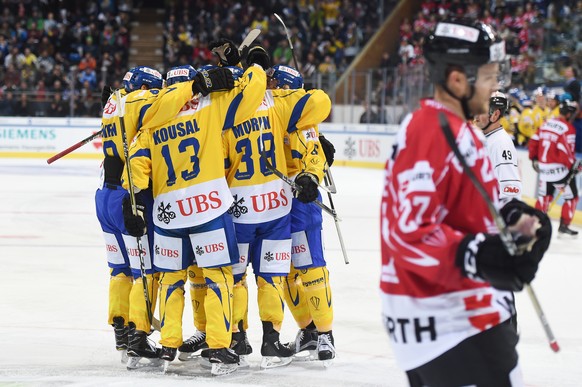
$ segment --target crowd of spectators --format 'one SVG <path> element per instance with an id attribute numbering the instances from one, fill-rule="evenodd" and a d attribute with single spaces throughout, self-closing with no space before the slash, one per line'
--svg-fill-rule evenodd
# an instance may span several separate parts
<path id="1" fill-rule="evenodd" d="M 164 31 L 164 58 L 166 68 L 178 65 L 191 64 L 196 68 L 213 60 L 211 53 L 207 47 L 208 43 L 220 37 L 227 38 L 239 43 L 250 29 L 258 28 L 262 31 L 258 42 L 270 52 L 274 64 L 286 64 L 293 65 L 293 56 L 283 27 L 274 15 L 275 12 L 283 19 L 292 37 L 293 46 L 300 70 L 307 80 L 316 72 L 323 74 L 342 73 L 378 28 L 397 1 L 393 0 L 367 1 L 339 0 L 320 0 L 280 1 L 276 0 L 242 1 L 233 0 L 215 1 L 202 1 L 176 0 L 169 3 Z M 384 15 L 379 14 L 378 9 L 384 9 Z"/>
<path id="2" fill-rule="evenodd" d="M 100 91 L 103 84 L 109 80 L 121 78 L 127 69 L 130 40 L 129 36 L 131 8 L 128 2 L 112 0 L 80 1 L 70 0 L 19 1 L 3 0 L 0 20 L 0 116 L 67 116 L 71 115 L 95 117 L 100 114 Z"/>
<path id="3" fill-rule="evenodd" d="M 580 39 L 582 16 L 582 1 L 576 0 L 549 1 L 545 0 L 485 0 L 423 0 L 420 9 L 412 19 L 404 18 L 400 25 L 400 45 L 394 53 L 385 52 L 379 68 L 375 73 L 374 82 L 375 88 L 369 101 L 364 102 L 373 106 L 388 104 L 402 104 L 408 101 L 417 101 L 424 91 L 417 88 L 411 91 L 416 95 L 408 95 L 406 85 L 411 84 L 419 85 L 419 78 L 425 77 L 422 50 L 425 38 L 438 22 L 447 17 L 455 16 L 480 20 L 492 25 L 506 41 L 506 49 L 511 59 L 512 87 L 517 87 L 522 90 L 532 90 L 541 84 L 559 86 L 566 82 L 566 69 L 573 65 L 579 69 L 582 64 L 582 44 L 576 44 Z M 542 70 L 543 62 L 548 62 L 548 66 Z"/>
<path id="4" fill-rule="evenodd" d="M 0 21 L 0 115 L 45 116 L 99 116 L 99 96 L 102 85 L 119 81 L 128 67 L 132 0 L 57 0 L 31 1 L 0 0 L 3 6 Z M 274 64 L 294 64 L 294 58 L 283 27 L 273 13 L 280 15 L 289 29 L 300 70 L 307 81 L 317 74 L 332 74 L 337 79 L 372 36 L 398 2 L 394 0 L 363 1 L 347 0 L 301 0 L 293 1 L 271 0 L 165 0 L 166 13 L 163 29 L 164 72 L 172 66 L 188 64 L 198 67 L 215 60 L 207 45 L 213 40 L 224 37 L 240 43 L 250 29 L 259 28 L 261 32 L 258 42 L 270 52 Z M 557 82 L 564 82 L 563 69 L 572 65 L 578 69 L 582 64 L 582 44 L 578 43 L 582 24 L 582 1 L 566 0 L 423 0 L 419 11 L 410 19 L 403 19 L 400 26 L 400 43 L 397 50 L 384 52 L 378 69 L 374 71 L 372 95 L 367 99 L 361 95 L 353 102 L 366 104 L 377 113 L 380 105 L 401 105 L 418 98 L 423 91 L 419 85 L 425 75 L 422 48 L 424 38 L 437 22 L 446 16 L 455 15 L 482 20 L 493 25 L 507 41 L 507 48 L 512 57 L 513 84 L 525 88 L 537 86 L 540 75 L 540 58 L 547 58 L 550 52 L 554 72 L 543 72 Z M 383 114 L 365 114 L 369 117 L 382 117 Z"/>

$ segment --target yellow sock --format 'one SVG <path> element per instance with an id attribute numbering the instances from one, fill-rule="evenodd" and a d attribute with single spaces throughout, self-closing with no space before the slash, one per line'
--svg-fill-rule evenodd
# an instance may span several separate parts
<path id="1" fill-rule="evenodd" d="M 160 344 L 167 347 L 177 348 L 181 345 L 183 340 L 182 333 L 182 322 L 184 306 L 184 287 L 187 277 L 186 269 L 173 272 L 165 272 L 160 274 L 160 309 L 161 331 L 161 337 Z"/>
<path id="2" fill-rule="evenodd" d="M 312 321 L 312 319 L 309 307 L 302 283 L 299 271 L 292 266 L 289 274 L 284 281 L 284 290 L 285 300 L 287 305 L 299 327 L 303 329 Z"/>
<path id="3" fill-rule="evenodd" d="M 329 273 L 326 267 L 318 267 L 308 269 L 299 273 L 302 280 L 305 297 L 307 301 L 313 321 L 320 332 L 326 332 L 332 330 L 333 318 L 333 313 L 332 296 L 329 279 Z"/>
<path id="4" fill-rule="evenodd" d="M 188 274 L 190 283 L 190 293 L 192 305 L 194 324 L 197 330 L 205 332 L 206 330 L 206 316 L 204 304 L 207 292 L 207 287 L 202 268 L 200 268 L 196 265 L 191 265 L 188 270 Z"/>
<path id="5" fill-rule="evenodd" d="M 133 277 L 127 275 L 123 273 L 118 273 L 114 276 L 112 268 L 110 271 L 109 294 L 108 324 L 113 324 L 113 317 L 123 317 L 126 324 L 129 320 L 129 315 L 130 299 L 129 297 L 133 282 Z"/>
<path id="6" fill-rule="evenodd" d="M 135 324 L 136 330 L 140 331 L 149 332 L 151 327 L 151 322 L 147 311 L 142 277 L 137 277 L 131 290 L 130 297 L 129 320 Z M 156 303 L 159 286 L 159 273 L 146 275 L 147 281 L 147 286 L 149 297 L 151 304 L 151 311 L 152 317 L 155 310 Z"/>
<path id="7" fill-rule="evenodd" d="M 208 287 L 205 302 L 206 320 L 206 340 L 210 348 L 229 348 L 232 336 L 232 328 L 233 300 L 234 295 L 233 292 L 234 280 L 231 266 L 226 267 L 212 268 L 203 268 L 204 275 Z"/>
<path id="8" fill-rule="evenodd" d="M 258 299 L 259 313 L 261 321 L 267 321 L 272 323 L 275 330 L 280 331 L 284 315 L 283 276 L 266 277 L 258 276 L 257 280 L 258 290 Z"/>

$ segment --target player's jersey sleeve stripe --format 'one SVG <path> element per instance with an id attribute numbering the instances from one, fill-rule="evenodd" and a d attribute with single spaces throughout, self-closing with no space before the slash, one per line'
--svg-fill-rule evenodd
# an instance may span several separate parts
<path id="1" fill-rule="evenodd" d="M 303 157 L 303 155 L 297 150 L 293 149 L 291 152 L 291 154 L 292 158 L 297 159 L 302 159 Z"/>
<path id="2" fill-rule="evenodd" d="M 151 153 L 150 149 L 138 149 L 134 154 L 130 156 L 130 160 L 137 157 L 146 157 L 151 159 Z"/>
<path id="3" fill-rule="evenodd" d="M 302 115 L 304 109 L 307 102 L 311 96 L 311 94 L 307 94 L 301 98 L 295 105 L 290 118 L 289 124 L 287 130 L 289 134 L 297 130 L 297 124 Z"/>
<path id="4" fill-rule="evenodd" d="M 136 130 L 139 131 L 143 124 L 143 119 L 147 110 L 152 105 L 150 104 L 146 104 L 140 109 L 138 121 Z"/>
<path id="5" fill-rule="evenodd" d="M 235 116 L 243 97 L 243 93 L 239 93 L 231 102 L 228 108 L 224 123 L 222 130 L 230 129 L 230 128 L 234 126 Z"/>

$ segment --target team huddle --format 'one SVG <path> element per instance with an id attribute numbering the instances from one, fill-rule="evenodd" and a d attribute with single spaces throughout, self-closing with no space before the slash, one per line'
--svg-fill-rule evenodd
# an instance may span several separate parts
<path id="1" fill-rule="evenodd" d="M 129 369 L 166 366 L 177 357 L 184 361 L 196 359 L 214 375 L 223 375 L 249 365 L 245 357 L 253 351 L 246 334 L 248 327 L 247 265 L 252 265 L 257 287 L 258 309 L 262 324 L 261 369 L 287 365 L 294 359 L 322 361 L 327 367 L 336 356 L 332 332 L 333 312 L 330 283 L 322 243 L 322 210 L 314 204 L 321 199 L 318 187 L 333 160 L 333 146 L 318 133 L 318 126 L 331 112 L 331 99 L 321 90 L 304 90 L 301 74 L 291 67 L 279 65 L 271 67 L 270 58 L 262 47 L 256 46 L 240 51 L 232 41 L 222 39 L 211 44 L 218 63 L 195 69 L 188 65 L 171 68 L 164 79 L 157 70 L 144 66 L 133 68 L 123 78 L 123 90 L 104 89 L 102 128 L 104 158 L 102 186 L 96 192 L 96 207 L 106 243 L 108 264 L 111 272 L 109 290 L 109 322 L 114 328 L 116 346 Z M 189 286 L 196 331 L 193 337 L 183 340 L 182 323 L 187 281 Z M 300 329 L 294 342 L 281 344 L 279 337 L 286 304 Z M 153 327 L 160 331 L 160 348 L 148 338 Z M 277 176 L 278 172 L 288 178 L 292 185 Z M 153 317 L 158 302 L 159 321 Z"/>

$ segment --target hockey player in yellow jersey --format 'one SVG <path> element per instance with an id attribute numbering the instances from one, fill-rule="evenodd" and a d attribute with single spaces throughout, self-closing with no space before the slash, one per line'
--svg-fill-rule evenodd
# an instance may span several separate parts
<path id="1" fill-rule="evenodd" d="M 560 114 L 559 110 L 560 100 L 559 95 L 557 94 L 553 91 L 549 91 L 547 95 L 547 104 L 550 112 L 548 116 L 548 119 L 553 118 L 557 118 Z"/>
<path id="2" fill-rule="evenodd" d="M 291 213 L 292 249 L 292 263 L 290 273 L 285 280 L 285 295 L 286 301 L 300 329 L 292 346 L 296 354 L 309 350 L 309 356 L 296 356 L 295 359 L 321 359 L 327 367 L 335 356 L 335 350 L 332 329 L 333 317 L 332 294 L 324 253 L 322 237 L 322 209 L 311 203 L 306 203 L 299 198 L 293 198 Z M 306 173 L 318 176 L 323 176 L 326 161 L 329 166 L 333 161 L 333 145 L 324 139 L 320 139 L 317 126 L 300 133 L 294 132 L 287 135 L 286 144 L 288 176 L 293 179 Z M 292 67 L 277 64 L 270 75 L 269 89 L 303 89 L 303 79 L 300 73 Z M 317 196 L 321 201 L 321 194 Z"/>
<path id="3" fill-rule="evenodd" d="M 139 135 L 129 151 L 135 189 L 145 189 L 152 181 L 154 202 L 153 223 L 146 226 L 154 229 L 154 245 L 153 260 L 155 269 L 161 272 L 160 280 L 161 358 L 168 362 L 174 359 L 178 348 L 182 343 L 182 317 L 184 305 L 184 287 L 187 277 L 187 269 L 194 261 L 202 270 L 207 287 L 204 304 L 206 323 L 206 340 L 209 347 L 209 359 L 212 364 L 212 374 L 217 375 L 233 372 L 237 368 L 238 356 L 230 349 L 232 326 L 232 291 L 233 286 L 232 265 L 239 257 L 232 221 L 226 213 L 233 200 L 226 181 L 223 167 L 221 130 L 235 126 L 249 119 L 257 109 L 265 92 L 266 74 L 260 65 L 255 65 L 249 53 L 250 66 L 242 78 L 237 81 L 232 90 L 196 97 L 186 103 L 178 114 L 169 123 L 143 131 Z M 195 78 L 216 71 L 227 72 L 232 80 L 232 73 L 227 69 L 204 70 L 197 72 L 192 69 L 178 68 L 168 74 L 169 90 L 180 84 L 173 81 Z M 133 223 L 127 230 L 138 236 L 146 225 L 142 218 L 128 213 L 124 218 L 127 225 Z M 174 97 L 179 101 L 179 92 Z"/>
<path id="4" fill-rule="evenodd" d="M 550 109 L 547 105 L 547 100 L 545 87 L 538 87 L 533 93 L 535 100 L 535 105 L 532 112 L 534 123 L 534 134 L 538 130 L 541 125 L 545 122 L 548 117 L 550 113 Z"/>
<path id="5" fill-rule="evenodd" d="M 272 172 L 272 166 L 287 176 L 287 166 L 284 144 L 286 135 L 301 132 L 302 136 L 310 137 L 315 133 L 312 128 L 327 117 L 331 108 L 330 98 L 322 90 L 268 90 L 261 105 L 253 118 L 224 132 L 225 160 L 228 182 L 235 199 L 230 211 L 234 221 L 241 256 L 247 256 L 253 267 L 258 289 L 259 313 L 263 328 L 263 338 L 261 348 L 261 368 L 270 368 L 289 364 L 295 351 L 280 342 L 279 334 L 284 314 L 284 281 L 290 270 L 292 240 L 291 235 L 290 210 L 293 194 L 289 186 Z M 316 173 L 304 173 L 296 179 L 296 184 L 302 188 L 298 195 L 308 202 L 317 199 L 317 184 L 323 177 L 322 168 Z M 246 299 L 239 301 L 238 293 L 244 297 L 244 285 L 235 294 L 235 325 L 239 325 L 245 314 L 236 311 L 244 308 Z M 318 156 L 314 143 L 310 143 L 311 149 L 309 164 L 323 162 Z M 245 327 L 244 321 L 239 327 Z"/>
<path id="6" fill-rule="evenodd" d="M 526 145 L 535 132 L 535 124 L 532 106 L 533 104 L 530 98 L 526 96 L 519 101 L 523 108 L 519 117 L 518 126 L 517 125 L 518 131 L 517 141 L 519 145 Z"/>
<path id="7" fill-rule="evenodd" d="M 151 327 L 145 301 L 136 239 L 129 236 L 124 226 L 121 205 L 128 192 L 121 188 L 122 171 L 125 161 L 122 137 L 119 125 L 118 102 L 107 86 L 102 94 L 103 114 L 101 126 L 104 156 L 101 187 L 96 191 L 95 198 L 97 216 L 102 228 L 107 250 L 107 258 L 111 273 L 109 291 L 109 323 L 113 325 L 116 338 L 116 348 L 125 353 L 130 345 L 130 353 L 157 357 L 156 349 L 148 345 L 145 336 Z M 178 111 L 162 107 L 166 90 L 161 90 L 163 81 L 160 73 L 154 69 L 144 66 L 140 66 L 127 71 L 123 80 L 122 98 L 126 107 L 124 119 L 127 139 L 131 140 L 143 125 L 158 125 L 173 117 Z M 144 237 L 144 262 L 149 285 L 149 295 L 155 305 L 156 281 L 152 281 L 153 273 L 150 255 L 151 241 Z M 129 335 L 133 338 L 133 347 L 129 342 Z"/>

